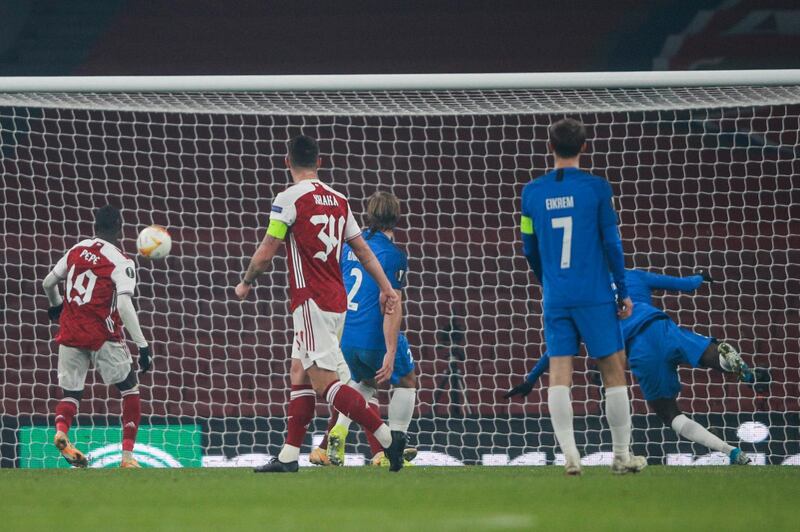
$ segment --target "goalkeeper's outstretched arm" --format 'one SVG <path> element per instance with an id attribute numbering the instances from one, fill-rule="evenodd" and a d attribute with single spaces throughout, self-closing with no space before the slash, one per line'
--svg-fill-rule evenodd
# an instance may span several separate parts
<path id="1" fill-rule="evenodd" d="M 704 281 L 712 282 L 711 277 L 705 272 L 701 271 L 691 276 L 681 277 L 642 271 L 647 286 L 652 290 L 660 289 L 663 290 L 685 292 L 690 293 L 699 288 Z"/>
<path id="2" fill-rule="evenodd" d="M 533 388 L 539 379 L 549 368 L 549 352 L 546 351 L 534 367 L 528 374 L 523 382 L 515 386 L 503 395 L 507 399 L 517 395 L 527 396 Z"/>

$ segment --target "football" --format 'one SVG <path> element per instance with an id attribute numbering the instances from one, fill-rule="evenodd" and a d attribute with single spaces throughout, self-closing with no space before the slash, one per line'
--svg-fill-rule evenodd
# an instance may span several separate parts
<path id="1" fill-rule="evenodd" d="M 137 240 L 137 250 L 141 256 L 151 259 L 158 259 L 166 257 L 169 253 L 171 249 L 172 241 L 171 236 L 165 228 L 159 225 L 152 225 L 143 229 L 139 234 Z"/>

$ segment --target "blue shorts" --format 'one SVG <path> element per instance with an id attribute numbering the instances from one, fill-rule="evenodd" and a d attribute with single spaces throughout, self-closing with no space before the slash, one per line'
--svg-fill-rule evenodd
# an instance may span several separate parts
<path id="1" fill-rule="evenodd" d="M 699 367 L 702 355 L 714 339 L 681 328 L 670 319 L 662 319 L 649 324 L 646 328 L 630 340 L 627 353 L 629 366 L 641 389 L 645 400 L 674 399 L 679 395 L 681 387 L 678 374 L 678 365 L 687 364 L 693 367 Z"/>
<path id="2" fill-rule="evenodd" d="M 580 339 L 585 343 L 589 357 L 597 359 L 607 357 L 623 349 L 624 345 L 621 327 L 617 313 L 617 307 L 615 303 L 603 303 L 605 304 L 566 308 L 549 308 L 544 311 L 544 332 L 547 349 L 551 357 L 578 355 Z"/>
<path id="3" fill-rule="evenodd" d="M 354 381 L 359 382 L 366 379 L 372 379 L 383 364 L 384 351 L 342 347 L 343 354 Z M 404 377 L 415 369 L 415 365 L 410 347 L 407 339 L 402 333 L 399 337 L 393 373 L 390 379 L 390 384 L 395 385 L 399 382 L 400 378 Z"/>

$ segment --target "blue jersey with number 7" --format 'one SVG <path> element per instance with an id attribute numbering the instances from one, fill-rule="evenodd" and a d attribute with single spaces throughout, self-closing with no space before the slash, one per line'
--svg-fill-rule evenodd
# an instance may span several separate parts
<path id="1" fill-rule="evenodd" d="M 530 182 L 524 187 L 522 197 L 522 225 L 523 241 L 527 237 L 534 248 L 531 253 L 538 262 L 543 290 L 543 308 L 560 308 L 601 304 L 615 301 L 615 295 L 609 281 L 610 272 L 620 295 L 623 299 L 627 294 L 624 278 L 624 258 L 617 225 L 617 216 L 612 203 L 612 189 L 607 181 L 576 168 L 565 168 L 552 171 Z"/>
<path id="2" fill-rule="evenodd" d="M 386 348 L 383 330 L 383 316 L 379 303 L 380 289 L 370 275 L 363 268 L 350 247 L 344 244 L 340 263 L 345 288 L 347 293 L 348 307 L 341 343 L 342 348 L 354 348 L 386 352 Z M 387 236 L 380 232 L 372 233 L 366 230 L 363 234 L 368 244 L 376 256 L 394 289 L 403 289 L 407 267 L 407 257 Z"/>

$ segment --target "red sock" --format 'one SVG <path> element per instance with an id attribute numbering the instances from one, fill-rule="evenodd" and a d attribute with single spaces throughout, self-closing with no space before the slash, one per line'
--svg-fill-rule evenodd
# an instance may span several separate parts
<path id="1" fill-rule="evenodd" d="M 334 408 L 362 426 L 366 430 L 374 432 L 380 428 L 383 424 L 381 418 L 368 408 L 364 397 L 356 390 L 336 380 L 327 387 L 324 394 L 327 400 Z"/>
<path id="2" fill-rule="evenodd" d="M 335 410 L 331 408 L 331 415 L 328 422 L 325 433 L 321 442 L 319 448 L 324 450 L 327 449 L 328 437 L 331 430 L 335 425 L 339 417 L 339 413 Z"/>
<path id="3" fill-rule="evenodd" d="M 368 431 L 365 431 L 372 456 L 375 456 L 378 452 L 382 452 L 384 450 L 381 444 L 377 440 L 372 432 Z M 371 400 L 368 405 L 369 409 L 372 411 L 380 418 L 380 413 L 379 404 L 375 401 Z"/>
<path id="4" fill-rule="evenodd" d="M 296 447 L 301 447 L 308 427 L 314 416 L 315 410 L 315 393 L 310 385 L 292 385 L 292 390 L 290 394 L 290 400 L 288 408 L 287 431 L 286 444 Z"/>
<path id="5" fill-rule="evenodd" d="M 58 404 L 55 410 L 56 415 L 55 420 L 57 430 L 66 434 L 69 430 L 73 421 L 74 416 L 77 414 L 78 404 L 76 400 L 72 398 L 68 398 L 66 399 L 62 399 Z"/>
<path id="6" fill-rule="evenodd" d="M 139 391 L 132 391 L 122 396 L 122 421 L 123 425 L 122 434 L 122 447 L 123 451 L 133 451 L 141 417 L 141 407 Z"/>

